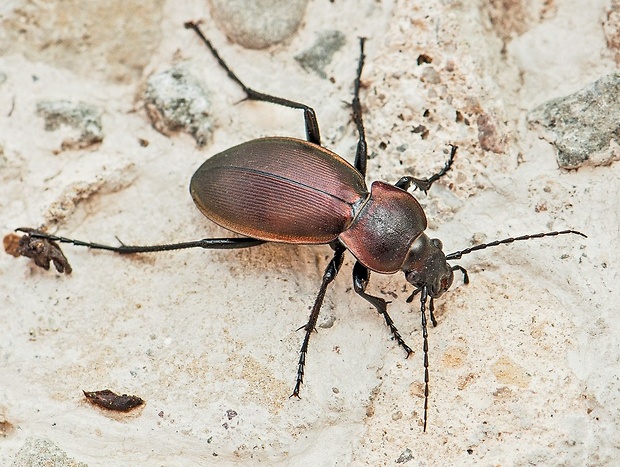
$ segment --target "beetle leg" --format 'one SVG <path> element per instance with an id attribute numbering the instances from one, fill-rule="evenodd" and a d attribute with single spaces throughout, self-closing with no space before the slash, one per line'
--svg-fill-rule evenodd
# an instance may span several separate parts
<path id="1" fill-rule="evenodd" d="M 35 260 L 36 264 L 46 269 L 45 261 L 48 265 L 50 260 L 57 264 L 58 258 L 64 258 L 63 270 L 58 272 L 70 272 L 71 268 L 62 251 L 56 243 L 67 243 L 92 249 L 105 250 L 123 254 L 143 253 L 176 250 L 192 248 L 215 249 L 235 249 L 252 247 L 267 242 L 251 238 L 215 238 L 171 244 L 136 246 L 126 245 L 112 246 L 47 234 L 39 230 L 30 228 L 19 228 L 15 231 L 25 232 L 20 243 L 35 245 L 33 239 L 44 241 L 45 248 L 38 248 L 40 254 Z M 23 256 L 34 257 L 30 255 L 22 253 Z"/>
<path id="2" fill-rule="evenodd" d="M 451 169 L 457 149 L 457 146 L 452 145 L 451 153 L 448 160 L 445 165 L 441 170 L 430 177 L 425 179 L 420 179 L 408 176 L 402 177 L 395 185 L 395 186 L 404 190 L 408 190 L 413 185 L 419 190 L 424 192 L 426 194 L 431 187 L 433 183 L 440 179 L 443 176 Z"/>
<path id="3" fill-rule="evenodd" d="M 342 265 L 346 248 L 339 244 L 333 246 L 335 251 L 333 257 L 326 268 L 323 276 L 321 285 L 313 306 L 308 322 L 301 329 L 305 329 L 305 336 L 301 347 L 295 388 L 290 397 L 294 396 L 298 398 L 300 389 L 303 382 L 305 363 L 308 346 L 311 333 L 315 331 L 316 325 L 327 287 L 336 277 Z"/>
<path id="4" fill-rule="evenodd" d="M 370 295 L 365 292 L 367 286 L 369 281 L 370 273 L 368 269 L 357 261 L 353 270 L 353 281 L 355 292 L 375 307 L 379 314 L 380 314 L 384 317 L 386 324 L 399 345 L 407 352 L 407 357 L 413 353 L 412 349 L 407 345 L 397 329 L 392 319 L 387 312 L 387 308 L 388 302 L 381 298 Z"/>
<path id="5" fill-rule="evenodd" d="M 219 64 L 226 72 L 230 79 L 234 81 L 242 88 L 246 95 L 246 100 L 251 100 L 267 102 L 295 109 L 300 109 L 304 111 L 304 117 L 307 141 L 321 146 L 318 122 L 315 111 L 310 107 L 304 104 L 278 97 L 258 92 L 246 86 L 228 66 L 218 53 L 209 40 L 204 36 L 197 23 L 193 22 L 185 22 L 185 28 L 194 30 L 210 51 Z"/>
<path id="6" fill-rule="evenodd" d="M 352 116 L 359 135 L 354 166 L 364 178 L 366 176 L 367 162 L 367 145 L 365 135 L 365 131 L 363 123 L 362 110 L 359 96 L 361 84 L 361 76 L 365 58 L 364 49 L 365 38 L 360 38 L 360 54 L 358 64 L 357 74 L 354 83 L 354 96 L 352 102 Z"/>

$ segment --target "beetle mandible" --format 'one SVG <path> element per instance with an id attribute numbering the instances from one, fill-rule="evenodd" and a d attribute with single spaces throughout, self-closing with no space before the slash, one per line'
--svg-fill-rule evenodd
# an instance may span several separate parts
<path id="1" fill-rule="evenodd" d="M 419 293 L 424 355 L 424 403 L 423 430 L 427 427 L 429 390 L 427 308 L 431 322 L 435 327 L 434 300 L 444 294 L 452 284 L 455 270 L 463 274 L 465 284 L 469 281 L 467 271 L 461 266 L 447 263 L 474 251 L 522 240 L 567 234 L 586 235 L 574 230 L 556 231 L 503 239 L 444 254 L 441 241 L 426 236 L 427 219 L 419 203 L 407 190 L 412 187 L 426 193 L 452 166 L 457 148 L 452 146 L 449 158 L 442 170 L 426 179 L 405 176 L 393 185 L 379 181 L 373 182 L 369 192 L 365 180 L 368 154 L 360 100 L 361 75 L 364 62 L 364 38 L 360 39 L 360 53 L 353 91 L 352 118 L 358 133 L 357 149 L 353 166 L 321 145 L 319 128 L 315 111 L 307 105 L 256 91 L 246 86 L 226 64 L 195 22 L 188 22 L 184 26 L 195 31 L 230 78 L 242 88 L 248 100 L 262 101 L 304 111 L 306 140 L 287 137 L 269 137 L 246 142 L 215 155 L 201 165 L 191 179 L 190 192 L 195 204 L 205 216 L 219 225 L 244 236 L 240 238 L 218 238 L 163 245 L 143 246 L 110 246 L 51 235 L 29 228 L 16 229 L 27 233 L 20 240 L 20 253 L 33 259 L 46 270 L 52 260 L 59 272 L 71 272 L 70 266 L 56 242 L 66 243 L 125 254 L 175 250 L 188 248 L 231 249 L 252 247 L 268 242 L 299 244 L 329 244 L 333 250 L 333 256 L 326 268 L 307 323 L 303 327 L 305 334 L 300 352 L 295 386 L 291 395 L 298 397 L 303 380 L 309 340 L 316 325 L 327 287 L 334 280 L 342 266 L 345 252 L 349 250 L 357 260 L 353 268 L 353 283 L 355 292 L 370 303 L 383 317 L 393 337 L 409 356 L 413 351 L 404 341 L 387 311 L 388 301 L 366 293 L 371 271 L 389 275 L 402 270 L 414 289 L 407 303 Z"/>

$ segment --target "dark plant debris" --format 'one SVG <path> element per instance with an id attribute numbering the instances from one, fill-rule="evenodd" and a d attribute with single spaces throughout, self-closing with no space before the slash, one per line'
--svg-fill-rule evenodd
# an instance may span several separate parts
<path id="1" fill-rule="evenodd" d="M 63 253 L 60 247 L 55 241 L 45 238 L 37 238 L 35 234 L 45 234 L 42 230 L 31 228 L 18 228 L 17 231 L 26 233 L 20 237 L 14 233 L 6 235 L 3 240 L 3 245 L 6 252 L 15 257 L 23 256 L 32 259 L 36 265 L 46 270 L 50 269 L 50 262 L 52 262 L 59 273 L 71 274 L 72 269 L 67 259 Z"/>
<path id="2" fill-rule="evenodd" d="M 85 397 L 93 404 L 106 409 L 114 411 L 125 412 L 131 411 L 131 410 L 144 404 L 144 400 L 137 396 L 130 396 L 125 394 L 119 395 L 108 389 L 91 392 L 83 391 Z"/>

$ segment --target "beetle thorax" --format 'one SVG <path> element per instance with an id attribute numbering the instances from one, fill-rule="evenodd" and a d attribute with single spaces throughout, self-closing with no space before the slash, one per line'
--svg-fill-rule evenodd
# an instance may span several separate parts
<path id="1" fill-rule="evenodd" d="M 451 267 L 447 262 L 445 255 L 442 250 L 442 243 L 437 239 L 430 239 L 426 234 L 422 233 L 412 244 L 402 268 L 405 274 L 406 280 L 419 289 L 426 287 L 429 295 L 434 298 L 438 298 L 451 286 L 453 279 L 453 272 Z"/>
<path id="2" fill-rule="evenodd" d="M 347 230 L 340 234 L 339 239 L 363 265 L 374 271 L 385 274 L 392 274 L 401 270 L 411 245 L 427 226 L 425 214 L 418 202 L 411 194 L 397 187 L 377 181 L 372 184 L 370 195 Z"/>

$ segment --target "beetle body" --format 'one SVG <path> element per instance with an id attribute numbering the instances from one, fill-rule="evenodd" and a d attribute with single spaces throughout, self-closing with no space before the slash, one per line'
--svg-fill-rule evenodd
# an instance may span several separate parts
<path id="1" fill-rule="evenodd" d="M 247 142 L 224 151 L 208 159 L 195 173 L 190 184 L 190 192 L 195 203 L 205 216 L 225 228 L 245 236 L 272 242 L 304 244 L 326 244 L 338 240 L 365 266 L 380 273 L 395 273 L 401 269 L 413 243 L 427 227 L 425 214 L 416 199 L 406 191 L 382 182 L 374 182 L 369 193 L 362 174 L 338 155 L 322 147 L 303 140 L 283 137 L 268 137 Z"/>
<path id="2" fill-rule="evenodd" d="M 425 180 L 406 175 L 393 185 L 374 181 L 369 192 L 366 183 L 367 147 L 360 100 L 361 76 L 364 59 L 364 39 L 360 39 L 360 54 L 351 105 L 353 120 L 359 135 L 354 166 L 322 146 L 315 110 L 305 104 L 258 92 L 248 87 L 232 72 L 194 22 L 185 24 L 198 34 L 223 69 L 244 91 L 248 100 L 261 101 L 304 111 L 307 141 L 284 137 L 271 137 L 253 140 L 224 151 L 208 159 L 193 175 L 190 185 L 192 198 L 202 213 L 217 224 L 244 237 L 208 238 L 196 241 L 159 245 L 133 246 L 125 245 L 113 246 L 50 235 L 31 228 L 17 229 L 25 232 L 13 254 L 33 258 L 37 265 L 46 268 L 53 262 L 59 272 L 71 273 L 71 268 L 56 241 L 126 254 L 198 248 L 211 249 L 249 248 L 267 242 L 299 244 L 329 244 L 334 251 L 325 271 L 307 323 L 298 361 L 296 382 L 292 395 L 298 396 L 303 380 L 309 339 L 315 329 L 327 288 L 337 275 L 343 263 L 345 251 L 349 250 L 358 259 L 353 268 L 353 287 L 356 293 L 371 304 L 384 319 L 395 340 L 409 355 L 413 352 L 401 336 L 387 310 L 388 301 L 366 292 L 371 271 L 389 274 L 402 270 L 415 289 L 409 300 L 419 293 L 424 357 L 424 406 L 423 425 L 426 430 L 429 393 L 427 303 L 431 323 L 435 325 L 433 300 L 448 290 L 453 280 L 453 271 L 461 271 L 468 282 L 466 270 L 459 265 L 451 266 L 447 263 L 472 252 L 512 242 L 565 234 L 585 235 L 571 229 L 503 239 L 471 247 L 445 255 L 440 241 L 426 236 L 427 220 L 421 206 L 407 190 L 412 186 L 424 193 L 451 168 L 457 146 L 452 146 L 450 157 L 443 169 Z"/>

